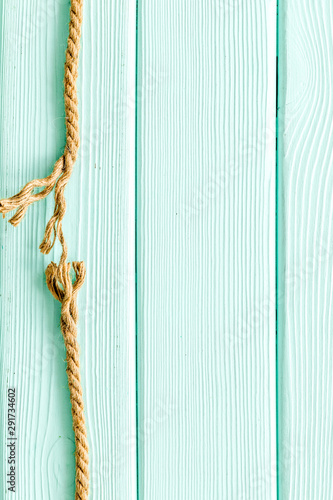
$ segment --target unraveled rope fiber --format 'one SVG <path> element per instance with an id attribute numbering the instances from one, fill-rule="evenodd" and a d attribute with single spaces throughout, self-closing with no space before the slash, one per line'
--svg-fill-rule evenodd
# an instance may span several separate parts
<path id="1" fill-rule="evenodd" d="M 66 54 L 64 85 L 64 92 L 66 123 L 66 144 L 64 153 L 55 164 L 53 171 L 48 177 L 31 181 L 15 196 L 0 201 L 0 212 L 4 214 L 16 209 L 15 214 L 9 221 L 13 226 L 17 226 L 23 218 L 30 204 L 44 198 L 55 188 L 55 204 L 54 213 L 47 224 L 43 240 L 39 248 L 43 254 L 48 254 L 58 238 L 62 247 L 62 252 L 59 265 L 51 261 L 46 270 L 46 277 L 47 285 L 52 294 L 61 304 L 61 319 L 60 323 L 66 349 L 67 370 L 75 438 L 76 478 L 75 500 L 87 500 L 89 487 L 88 452 L 87 434 L 85 423 L 82 391 L 79 368 L 79 349 L 77 341 L 77 333 L 78 311 L 76 300 L 77 293 L 84 281 L 85 275 L 84 262 L 72 262 L 76 278 L 73 284 L 70 275 L 70 263 L 67 263 L 67 245 L 63 234 L 62 223 L 66 210 L 66 203 L 64 191 L 72 172 L 77 156 L 79 145 L 79 127 L 78 104 L 76 82 L 78 74 L 79 51 L 82 20 L 82 0 L 71 0 L 70 13 L 69 33 Z M 34 192 L 37 188 L 43 188 L 38 192 Z"/>

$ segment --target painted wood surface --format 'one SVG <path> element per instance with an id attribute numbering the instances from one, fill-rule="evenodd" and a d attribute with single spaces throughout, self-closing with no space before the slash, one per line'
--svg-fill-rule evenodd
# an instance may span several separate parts
<path id="1" fill-rule="evenodd" d="M 225 1 L 212 2 L 177 0 L 139 2 L 137 125 L 137 153 L 138 385 L 138 461 L 139 499 L 276 499 L 275 285 L 275 3 L 267 0 Z"/>
<path id="2" fill-rule="evenodd" d="M 79 83 L 81 146 L 78 162 L 67 190 L 68 210 L 64 226 L 71 260 L 85 259 L 87 270 L 86 282 L 78 297 L 80 316 L 79 329 L 82 375 L 90 449 L 91 499 L 128 499 L 136 497 L 135 418 L 134 197 L 135 1 L 110 2 L 85 0 Z M 3 444 L 6 435 L 6 390 L 10 385 L 17 389 L 17 499 L 72 499 L 74 495 L 74 447 L 69 397 L 64 360 L 65 354 L 59 326 L 60 310 L 46 287 L 44 271 L 49 261 L 59 259 L 59 248 L 44 258 L 38 251 L 46 223 L 54 208 L 52 197 L 31 207 L 20 227 L 14 229 L 3 220 L 0 225 L 1 250 L 0 257 L 0 309 L 1 448 L 0 497 L 4 499 L 7 451 Z M 1 41 L 0 54 L 1 86 L 0 122 L 1 126 L 0 197 L 11 196 L 30 179 L 47 175 L 62 151 L 65 143 L 64 109 L 62 92 L 63 68 L 68 28 L 69 2 L 61 0 L 1 2 Z"/>
<path id="3" fill-rule="evenodd" d="M 333 115 L 332 92 L 333 50 L 333 16 L 332 3 L 312 0 L 297 0 L 280 3 L 279 62 L 279 185 L 279 243 L 278 266 L 279 274 L 278 323 L 279 463 L 279 498 L 284 499 L 306 498 L 310 500 L 332 498 L 333 478 L 332 473 L 333 461 L 332 423 L 333 417 L 332 393 L 333 389 L 333 352 L 332 329 L 333 200 L 332 196 L 333 180 L 333 137 L 332 127 Z"/>

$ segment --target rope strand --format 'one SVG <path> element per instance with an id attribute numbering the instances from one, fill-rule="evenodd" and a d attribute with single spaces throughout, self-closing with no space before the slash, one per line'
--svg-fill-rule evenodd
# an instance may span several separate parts
<path id="1" fill-rule="evenodd" d="M 61 245 L 62 251 L 59 266 L 51 261 L 46 270 L 46 279 L 47 285 L 55 299 L 61 303 L 61 317 L 60 324 L 66 349 L 67 372 L 72 410 L 73 427 L 75 436 L 76 484 L 75 500 L 87 500 L 89 488 L 88 449 L 87 433 L 85 424 L 83 400 L 79 366 L 79 347 L 77 341 L 78 310 L 76 300 L 77 294 L 85 279 L 85 267 L 83 262 L 72 262 L 76 278 L 73 284 L 70 275 L 71 264 L 67 262 L 68 251 L 62 228 L 62 223 L 66 210 L 66 203 L 64 192 L 72 172 L 77 157 L 79 146 L 79 121 L 77 88 L 76 83 L 78 72 L 83 0 L 71 0 L 69 29 L 64 74 L 64 93 L 66 124 L 66 145 L 63 154 L 55 164 L 52 173 L 44 178 L 31 181 L 17 194 L 7 199 L 0 200 L 0 213 L 4 214 L 16 209 L 15 215 L 8 221 L 16 227 L 24 217 L 29 205 L 46 197 L 55 187 L 54 194 L 55 204 L 53 214 L 47 224 L 43 240 L 39 248 L 43 254 L 48 254 L 54 245 L 57 237 Z M 34 191 L 43 188 L 38 192 Z"/>

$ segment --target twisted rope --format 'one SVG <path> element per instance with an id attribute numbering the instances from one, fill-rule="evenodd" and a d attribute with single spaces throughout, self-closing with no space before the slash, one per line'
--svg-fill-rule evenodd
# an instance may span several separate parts
<path id="1" fill-rule="evenodd" d="M 84 409 L 79 367 L 79 347 L 77 341 L 78 308 L 76 302 L 77 293 L 84 281 L 85 275 L 84 262 L 72 262 L 76 278 L 73 284 L 70 275 L 71 264 L 67 262 L 68 251 L 62 228 L 62 223 L 66 210 L 66 203 L 64 191 L 72 172 L 77 156 L 79 145 L 79 126 L 78 103 L 76 82 L 78 74 L 78 70 L 83 0 L 71 0 L 69 31 L 66 54 L 64 85 L 64 92 L 66 123 L 66 143 L 63 155 L 58 160 L 55 164 L 52 173 L 43 179 L 37 179 L 27 183 L 25 187 L 17 194 L 7 199 L 0 200 L 0 213 L 5 214 L 16 209 L 15 214 L 9 221 L 13 226 L 17 226 L 23 218 L 30 204 L 44 198 L 55 188 L 54 198 L 55 202 L 54 212 L 46 227 L 43 240 L 39 248 L 43 254 L 48 254 L 54 245 L 57 237 L 62 247 L 62 252 L 59 265 L 51 261 L 46 270 L 46 279 L 47 285 L 55 299 L 61 303 L 61 317 L 60 324 L 66 349 L 67 372 L 72 410 L 73 426 L 75 437 L 76 483 L 75 500 L 87 500 L 89 487 L 88 454 L 88 448 L 87 435 L 84 416 Z M 34 191 L 43 188 L 38 192 Z"/>

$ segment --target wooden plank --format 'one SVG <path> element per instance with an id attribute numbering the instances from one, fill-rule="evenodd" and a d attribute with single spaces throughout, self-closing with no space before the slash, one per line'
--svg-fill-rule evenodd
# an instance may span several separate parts
<path id="1" fill-rule="evenodd" d="M 279 289 L 278 309 L 279 313 L 278 343 L 279 461 L 279 486 L 281 499 L 305 498 L 310 499 L 330 499 L 333 485 L 332 469 L 333 465 L 332 423 L 333 415 L 332 395 L 333 387 L 332 296 L 332 249 L 333 171 L 332 166 L 333 144 L 332 130 L 333 108 L 332 102 L 333 40 L 332 3 L 312 0 L 297 0 L 280 5 L 280 28 L 279 59 L 280 63 L 279 108 L 279 226 L 280 242 L 278 267 Z"/>
<path id="2" fill-rule="evenodd" d="M 275 386 L 275 40 L 276 6 L 273 1 L 215 2 L 175 0 L 139 2 L 137 151 L 138 345 L 138 389 L 139 497 L 143 499 L 195 499 L 212 498 L 276 499 Z"/>
<path id="3" fill-rule="evenodd" d="M 69 245 L 70 259 L 84 259 L 87 267 L 86 282 L 78 297 L 80 316 L 79 329 L 82 375 L 90 449 L 91 498 L 136 498 L 135 370 L 134 189 L 134 161 L 135 15 L 135 3 L 131 0 L 112 2 L 85 0 L 79 84 L 81 147 L 77 164 L 67 190 L 68 208 L 64 228 Z M 38 251 L 46 223 L 52 211 L 53 197 L 32 207 L 18 229 L 1 222 L 0 319 L 1 441 L 6 439 L 7 387 L 14 386 L 17 392 L 17 498 L 53 498 L 72 499 L 74 494 L 74 448 L 69 397 L 64 360 L 65 354 L 59 326 L 60 309 L 46 288 L 44 270 L 49 261 L 59 259 L 59 249 L 45 258 Z M 30 179 L 47 175 L 63 149 L 65 141 L 63 90 L 63 67 L 68 29 L 69 3 L 56 0 L 46 2 L 15 0 L 1 3 L 2 30 L 0 59 L 1 77 L 1 99 L 0 116 L 1 130 L 0 175 L 1 197 L 12 195 Z M 4 497 L 6 489 L 7 455 L 6 446 L 1 446 L 0 497 Z"/>

